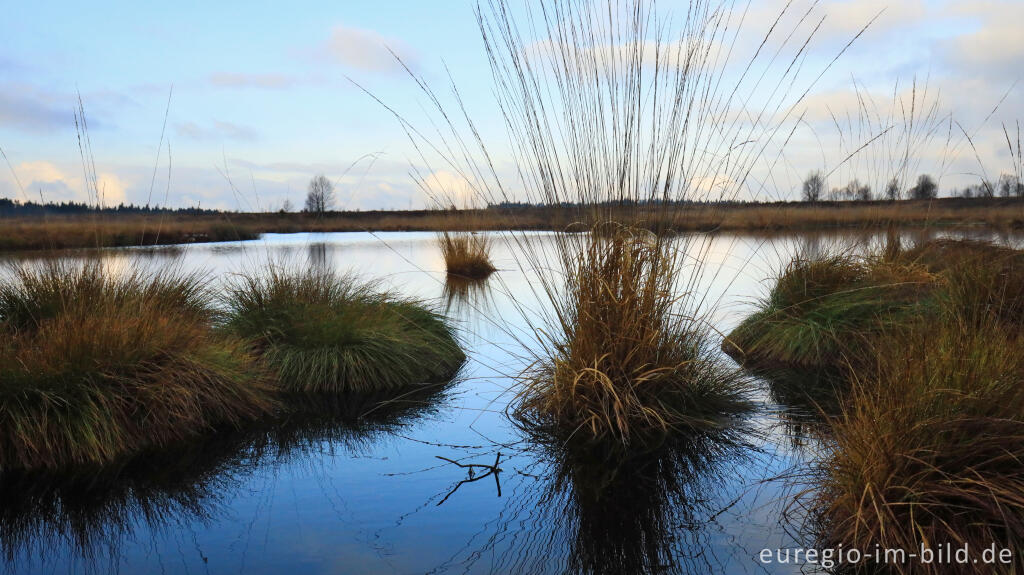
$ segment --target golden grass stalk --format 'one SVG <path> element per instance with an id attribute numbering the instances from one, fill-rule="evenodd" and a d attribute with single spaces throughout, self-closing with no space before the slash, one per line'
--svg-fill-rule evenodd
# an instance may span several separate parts
<path id="1" fill-rule="evenodd" d="M 489 255 L 491 243 L 489 237 L 483 234 L 468 232 L 457 232 L 443 231 L 438 234 L 438 242 L 440 246 L 448 274 L 468 279 L 482 279 L 487 277 L 496 270 L 491 261 Z"/>

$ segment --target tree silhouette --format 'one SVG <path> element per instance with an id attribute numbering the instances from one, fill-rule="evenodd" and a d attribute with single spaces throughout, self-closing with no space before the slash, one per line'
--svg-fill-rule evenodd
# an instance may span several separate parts
<path id="1" fill-rule="evenodd" d="M 308 186 L 308 191 L 305 203 L 304 211 L 309 213 L 322 214 L 333 208 L 335 199 L 334 196 L 334 187 L 324 174 L 319 174 L 311 179 Z"/>

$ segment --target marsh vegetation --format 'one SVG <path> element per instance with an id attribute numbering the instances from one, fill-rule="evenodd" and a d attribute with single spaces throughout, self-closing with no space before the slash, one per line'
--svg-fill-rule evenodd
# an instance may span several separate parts
<path id="1" fill-rule="evenodd" d="M 449 169 L 485 208 L 397 213 L 332 213 L 334 184 L 323 174 L 311 181 L 305 214 L 208 214 L 132 221 L 26 220 L 0 230 L 0 249 L 208 242 L 255 238 L 257 233 L 373 229 L 431 230 L 424 236 L 289 240 L 266 236 L 258 243 L 188 246 L 192 263 L 234 258 L 216 275 L 160 270 L 116 251 L 31 259 L 0 276 L 0 546 L 14 570 L 54 551 L 71 571 L 99 545 L 111 567 L 126 566 L 122 544 L 147 568 L 175 553 L 184 567 L 245 567 L 254 526 L 286 491 L 290 524 L 267 524 L 261 552 L 279 562 L 265 568 L 293 569 L 300 548 L 320 570 L 336 569 L 337 552 L 354 564 L 408 571 L 646 572 L 759 569 L 745 545 L 916 549 L 956 543 L 1024 550 L 1024 331 L 1024 252 L 1011 246 L 1024 218 L 1017 198 L 937 201 L 935 180 L 915 170 L 913 153 L 944 121 L 917 91 L 892 103 L 910 114 L 859 124 L 858 143 L 903 130 L 878 170 L 826 192 L 827 173 L 813 172 L 803 184 L 806 205 L 744 205 L 756 169 L 778 167 L 810 90 L 864 28 L 811 73 L 805 51 L 821 27 L 805 15 L 782 27 L 789 4 L 755 44 L 738 41 L 747 12 L 714 0 L 692 0 L 682 21 L 663 19 L 646 0 L 607 4 L 554 0 L 523 14 L 498 0 L 479 5 L 477 16 L 514 174 L 504 171 L 454 85 L 448 100 L 396 55 L 426 100 L 427 132 L 390 107 L 430 174 Z M 822 228 L 888 229 L 884 245 L 794 255 L 789 237 L 731 237 L 723 231 Z M 769 292 L 738 325 L 722 320 L 725 305 L 756 293 L 767 242 L 780 248 Z M 936 238 L 906 244 L 900 227 L 971 227 L 1007 234 L 1002 241 Z M 444 311 L 488 317 L 466 338 Z M 309 250 L 309 266 L 301 267 L 262 256 L 293 255 L 297 244 Z M 949 566 L 890 565 L 895 572 L 949 572 Z M 373 270 L 375 281 L 358 280 L 356 261 Z M 219 558 L 200 549 L 202 535 L 219 547 Z M 870 200 L 882 181 L 886 200 Z M 405 296 L 413 288 L 439 298 Z"/>

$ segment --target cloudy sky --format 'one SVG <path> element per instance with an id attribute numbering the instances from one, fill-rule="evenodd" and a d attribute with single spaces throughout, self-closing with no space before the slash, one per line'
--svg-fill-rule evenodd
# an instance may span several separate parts
<path id="1" fill-rule="evenodd" d="M 414 120 L 423 105 L 414 85 L 388 52 L 390 46 L 430 83 L 445 86 L 447 67 L 487 138 L 502 141 L 503 129 L 494 112 L 491 80 L 471 1 L 358 0 L 326 2 L 130 2 L 17 2 L 5 7 L 0 29 L 0 145 L 9 163 L 0 164 L 0 197 L 54 201 L 87 199 L 73 113 L 80 93 L 86 114 L 98 181 L 107 203 L 132 202 L 247 210 L 279 209 L 286 199 L 300 206 L 309 177 L 322 172 L 338 183 L 340 208 L 422 208 L 426 201 L 408 173 L 417 160 L 401 128 L 385 109 L 350 82 L 352 78 Z M 863 37 L 818 81 L 802 105 L 806 121 L 787 148 L 786 159 L 757 197 L 796 198 L 800 178 L 813 169 L 833 170 L 834 184 L 870 167 L 873 155 L 841 164 L 845 151 L 858 141 L 857 130 L 836 130 L 835 121 L 858 109 L 854 83 L 876 103 L 878 118 L 891 116 L 894 92 L 907 103 L 916 78 L 918 99 L 934 106 L 942 126 L 933 141 L 919 147 L 914 170 L 934 173 L 945 190 L 1011 169 L 1002 126 L 1024 118 L 1024 86 L 1015 85 L 1024 68 L 1024 0 L 822 0 L 811 12 L 826 19 L 810 48 L 809 70 L 820 69 L 868 21 L 881 14 Z M 785 3 L 780 0 L 753 0 L 751 15 L 763 24 Z M 686 8 L 683 0 L 660 0 L 658 13 L 673 14 Z M 794 0 L 793 14 L 807 12 L 811 0 Z M 961 136 L 971 134 L 973 149 Z"/>

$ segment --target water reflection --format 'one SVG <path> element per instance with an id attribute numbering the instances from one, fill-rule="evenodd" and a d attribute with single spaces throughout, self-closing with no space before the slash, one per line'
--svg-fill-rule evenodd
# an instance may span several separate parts
<path id="1" fill-rule="evenodd" d="M 792 448 L 801 449 L 815 446 L 829 435 L 829 418 L 839 414 L 842 398 L 851 385 L 841 374 L 827 370 L 805 370 L 782 368 L 747 369 L 753 375 L 765 383 L 785 437 L 789 438 Z"/>
<path id="2" fill-rule="evenodd" d="M 324 270 L 328 269 L 328 245 L 324 242 L 311 242 L 307 248 L 307 262 L 310 269 Z"/>
<path id="3" fill-rule="evenodd" d="M 377 441 L 403 429 L 436 412 L 450 392 L 450 383 L 409 387 L 399 391 L 367 395 L 306 396 L 286 398 L 279 416 L 239 429 L 225 429 L 189 442 L 147 452 L 113 465 L 73 469 L 59 475 L 7 471 L 0 479 L 0 548 L 10 571 L 23 572 L 70 560 L 91 572 L 117 571 L 122 549 L 142 532 L 188 531 L 190 525 L 215 523 L 231 513 L 229 502 L 256 469 L 284 465 L 310 456 L 355 455 L 370 452 Z"/>
<path id="4" fill-rule="evenodd" d="M 531 461 L 527 467 L 514 470 L 518 479 L 498 520 L 486 526 L 480 537 L 431 573 L 452 572 L 629 574 L 744 572 L 754 554 L 735 541 L 730 549 L 723 548 L 718 540 L 724 535 L 716 519 L 739 503 L 744 489 L 736 474 L 739 467 L 749 466 L 756 452 L 736 429 L 689 436 L 653 452 L 628 455 L 561 445 L 533 445 L 517 457 Z M 477 563 L 486 558 L 486 570 Z"/>

